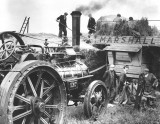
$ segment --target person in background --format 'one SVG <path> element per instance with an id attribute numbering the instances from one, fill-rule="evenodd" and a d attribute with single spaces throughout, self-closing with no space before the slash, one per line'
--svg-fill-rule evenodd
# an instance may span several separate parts
<path id="1" fill-rule="evenodd" d="M 59 37 L 62 38 L 62 32 L 63 32 L 65 37 L 67 37 L 67 29 L 66 31 L 67 23 L 67 17 L 68 13 L 66 12 L 65 11 L 64 15 L 61 15 L 57 18 L 57 22 L 59 22 Z"/>
<path id="2" fill-rule="evenodd" d="M 146 103 L 148 105 L 150 104 L 148 103 L 147 102 L 147 98 L 146 96 L 148 95 L 153 96 L 152 99 L 155 95 L 155 89 L 158 85 L 158 80 L 154 74 L 149 72 L 149 69 L 147 68 L 145 68 L 143 74 L 142 72 L 139 76 L 138 86 L 136 95 L 135 108 L 139 110 L 140 108 L 141 103 L 142 101 L 142 105 L 144 108 L 143 104 Z"/>
<path id="3" fill-rule="evenodd" d="M 120 73 L 119 78 L 119 82 L 118 93 L 122 92 L 124 84 L 127 82 L 127 75 L 126 75 L 129 69 L 129 67 L 130 66 L 126 65 L 123 67 L 123 71 Z"/>
<path id="4" fill-rule="evenodd" d="M 114 27 L 114 35 L 116 35 L 116 37 L 119 33 L 120 35 L 120 31 L 122 20 L 121 15 L 119 14 L 117 14 L 116 18 L 112 19 L 114 20 L 112 21 L 116 23 Z"/>
<path id="5" fill-rule="evenodd" d="M 112 101 L 114 101 L 116 96 L 116 92 L 117 84 L 116 79 L 118 79 L 118 77 L 114 69 L 116 67 L 114 65 L 110 65 L 109 70 L 106 71 L 103 76 L 103 79 L 108 90 L 108 91 L 110 98 L 109 102 L 112 103 L 114 102 Z"/>
<path id="6" fill-rule="evenodd" d="M 128 26 L 128 30 L 129 34 L 128 32 L 129 36 L 138 36 L 139 38 L 140 34 L 140 33 L 136 31 L 136 23 L 133 19 L 133 17 L 129 17 Z"/>
<path id="7" fill-rule="evenodd" d="M 95 33 L 95 27 L 96 23 L 94 17 L 93 19 L 92 14 L 89 14 L 88 16 L 89 18 L 87 27 L 89 31 L 88 34 L 88 38 L 90 38 L 90 35 L 93 33 Z"/>
<path id="8" fill-rule="evenodd" d="M 144 70 L 144 76 L 145 80 L 146 84 L 145 82 L 145 87 L 144 92 L 146 92 L 154 95 L 155 91 L 155 89 L 154 88 L 158 86 L 158 80 L 154 74 L 149 72 L 149 69 L 147 68 L 145 69 Z"/>
<path id="9" fill-rule="evenodd" d="M 127 73 L 129 69 L 129 66 L 127 65 L 126 64 L 123 68 L 123 73 L 122 71 L 119 77 L 119 83 L 118 90 L 119 98 L 118 103 L 121 104 L 127 104 L 128 101 L 128 104 L 131 103 L 130 100 L 130 95 L 129 86 L 129 82 L 127 80 Z"/>
<path id="10" fill-rule="evenodd" d="M 144 75 L 145 77 L 144 73 L 142 73 L 139 75 L 138 82 L 138 86 L 136 92 L 136 96 L 134 108 L 138 110 L 140 110 L 141 102 L 142 96 L 144 92 L 145 82 L 145 80 Z"/>

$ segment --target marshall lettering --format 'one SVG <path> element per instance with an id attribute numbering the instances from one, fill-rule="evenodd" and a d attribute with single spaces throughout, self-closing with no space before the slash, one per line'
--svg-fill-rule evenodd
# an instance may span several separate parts
<path id="1" fill-rule="evenodd" d="M 155 44 L 157 43 L 155 39 L 154 38 L 149 36 L 147 37 L 142 37 L 144 36 L 140 37 L 126 36 L 118 36 L 120 37 L 116 36 L 100 36 L 102 37 L 98 37 L 95 39 L 95 43 L 117 43 L 132 44 Z M 160 40 L 159 38 L 159 43 L 157 44 L 160 44 Z"/>

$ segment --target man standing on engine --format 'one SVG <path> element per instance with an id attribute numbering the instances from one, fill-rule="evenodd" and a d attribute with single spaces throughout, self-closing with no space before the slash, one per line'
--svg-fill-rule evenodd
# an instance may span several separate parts
<path id="1" fill-rule="evenodd" d="M 95 27 L 96 23 L 94 17 L 93 19 L 92 14 L 89 14 L 88 16 L 89 18 L 87 27 L 89 31 L 88 34 L 89 39 L 91 37 L 89 36 L 93 33 L 95 33 Z"/>
<path id="2" fill-rule="evenodd" d="M 136 31 L 136 23 L 133 19 L 133 17 L 129 17 L 128 26 L 128 32 L 129 36 L 138 36 L 139 38 L 140 34 L 140 33 Z"/>
<path id="3" fill-rule="evenodd" d="M 114 18 L 113 22 L 115 22 L 114 31 L 114 35 L 116 36 L 120 34 L 121 33 L 120 30 L 121 30 L 120 27 L 121 29 L 122 19 L 120 14 L 117 14 L 116 18 Z"/>
<path id="4" fill-rule="evenodd" d="M 68 13 L 66 12 L 65 11 L 64 15 L 60 15 L 57 19 L 57 22 L 59 22 L 59 37 L 62 38 L 62 32 L 63 32 L 65 37 L 67 37 L 67 32 L 66 27 L 67 29 L 67 23 L 66 22 Z"/>

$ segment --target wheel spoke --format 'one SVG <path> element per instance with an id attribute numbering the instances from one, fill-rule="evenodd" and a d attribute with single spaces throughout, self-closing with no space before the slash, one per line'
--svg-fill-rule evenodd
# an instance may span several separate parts
<path id="1" fill-rule="evenodd" d="M 25 124 L 26 122 L 26 118 L 24 118 L 22 122 L 22 124 Z"/>
<path id="2" fill-rule="evenodd" d="M 29 99 L 26 98 L 20 95 L 16 94 L 15 97 L 29 104 L 31 104 Z"/>
<path id="3" fill-rule="evenodd" d="M 5 51 L 1 51 L 0 54 L 0 58 L 2 58 L 5 53 Z"/>
<path id="4" fill-rule="evenodd" d="M 51 99 L 53 95 L 51 94 L 45 99 L 45 103 L 46 103 Z"/>
<path id="5" fill-rule="evenodd" d="M 13 54 L 10 55 L 13 57 L 18 61 L 20 60 Z"/>
<path id="6" fill-rule="evenodd" d="M 27 87 L 26 86 L 26 82 L 23 83 L 23 84 L 25 95 L 26 97 L 28 94 Z"/>
<path id="7" fill-rule="evenodd" d="M 60 108 L 58 106 L 60 105 L 45 105 L 45 108 Z"/>
<path id="8" fill-rule="evenodd" d="M 4 49 L 2 56 L 5 55 L 6 51 Z"/>
<path id="9" fill-rule="evenodd" d="M 43 95 L 44 83 L 42 79 L 41 86 L 40 97 L 41 99 Z"/>
<path id="10" fill-rule="evenodd" d="M 45 79 L 44 81 L 49 87 L 50 85 Z"/>
<path id="11" fill-rule="evenodd" d="M 11 112 L 18 110 L 25 109 L 26 106 L 24 105 L 20 105 L 18 106 L 14 106 L 8 109 L 11 109 L 13 111 Z"/>
<path id="12" fill-rule="evenodd" d="M 41 72 L 43 71 L 39 71 L 38 74 L 38 78 L 37 82 L 35 86 L 35 90 L 37 91 L 37 90 L 42 78 L 41 78 L 43 73 Z"/>
<path id="13" fill-rule="evenodd" d="M 54 86 L 56 85 L 53 84 L 46 90 L 45 91 L 43 94 L 43 96 L 44 96 L 49 93 Z"/>
<path id="14" fill-rule="evenodd" d="M 10 56 L 10 53 L 12 53 L 6 50 L 7 55 Z"/>
<path id="15" fill-rule="evenodd" d="M 44 111 L 44 114 L 49 118 L 50 118 L 50 114 L 48 112 Z"/>
<path id="16" fill-rule="evenodd" d="M 9 55 L 5 49 L 5 57 L 6 59 Z"/>
<path id="17" fill-rule="evenodd" d="M 22 118 L 27 116 L 31 114 L 32 112 L 32 110 L 28 110 L 30 111 L 27 111 L 14 117 L 13 116 L 13 121 L 15 121 Z"/>
<path id="18" fill-rule="evenodd" d="M 33 93 L 36 98 L 37 96 L 37 94 L 32 82 L 30 78 L 28 76 L 27 79 L 29 83 Z"/>
<path id="19" fill-rule="evenodd" d="M 40 119 L 43 123 L 44 124 L 49 124 L 44 118 L 40 117 Z"/>

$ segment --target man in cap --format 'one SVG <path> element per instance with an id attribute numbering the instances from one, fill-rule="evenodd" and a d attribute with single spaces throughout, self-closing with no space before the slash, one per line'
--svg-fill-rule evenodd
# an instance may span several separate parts
<path id="1" fill-rule="evenodd" d="M 62 32 L 63 32 L 65 37 L 67 37 L 67 29 L 66 31 L 67 23 L 66 22 L 68 13 L 66 12 L 65 11 L 64 15 L 60 15 L 57 19 L 57 22 L 59 22 L 59 37 L 62 38 Z"/>
<path id="2" fill-rule="evenodd" d="M 87 27 L 89 31 L 88 34 L 89 39 L 91 37 L 89 36 L 93 33 L 95 33 L 95 27 L 96 23 L 94 17 L 93 19 L 92 14 L 89 14 L 88 16 L 89 18 Z"/>
<path id="3" fill-rule="evenodd" d="M 127 80 L 127 73 L 129 69 L 129 66 L 128 65 L 124 65 L 123 70 L 120 74 L 119 77 L 119 84 L 118 88 L 119 98 L 119 104 L 126 104 L 129 103 L 127 104 L 131 103 L 130 99 L 129 84 Z"/>
<path id="4" fill-rule="evenodd" d="M 119 93 L 122 92 L 124 84 L 127 82 L 127 75 L 126 75 L 129 69 L 129 66 L 128 65 L 124 65 L 123 70 L 120 74 L 119 77 L 119 84 L 118 91 Z"/>
<path id="5" fill-rule="evenodd" d="M 114 69 L 116 67 L 114 65 L 110 65 L 109 70 L 106 71 L 103 76 L 103 79 L 108 90 L 110 98 L 109 102 L 112 103 L 113 103 L 114 99 L 115 101 L 116 94 L 116 90 L 117 84 L 116 79 L 118 79 L 118 77 Z"/>
<path id="6" fill-rule="evenodd" d="M 133 35 L 134 36 L 138 36 L 139 38 L 140 34 L 140 33 L 136 31 L 136 21 L 133 20 L 133 17 L 129 17 L 128 26 L 128 33 L 131 37 Z"/>
<path id="7" fill-rule="evenodd" d="M 143 107 L 144 103 L 147 103 L 148 106 L 150 104 L 148 103 L 147 102 L 147 98 L 146 96 L 148 95 L 153 96 L 152 99 L 155 95 L 155 89 L 158 85 L 158 80 L 154 74 L 149 72 L 149 69 L 147 68 L 145 68 L 143 73 L 140 74 L 139 78 L 137 91 L 136 96 L 135 107 L 136 109 L 140 109 L 140 105 L 142 101 L 142 105 Z"/>
<path id="8" fill-rule="evenodd" d="M 117 14 L 116 18 L 114 18 L 113 22 L 115 22 L 116 23 L 114 27 L 114 34 L 117 36 L 120 32 L 121 25 L 122 23 L 122 19 L 120 14 Z"/>
<path id="9" fill-rule="evenodd" d="M 144 92 L 151 93 L 151 94 L 154 93 L 155 90 L 153 89 L 158 86 L 158 80 L 154 74 L 149 72 L 149 69 L 147 68 L 145 68 L 144 71 L 145 85 L 145 87 Z"/>

